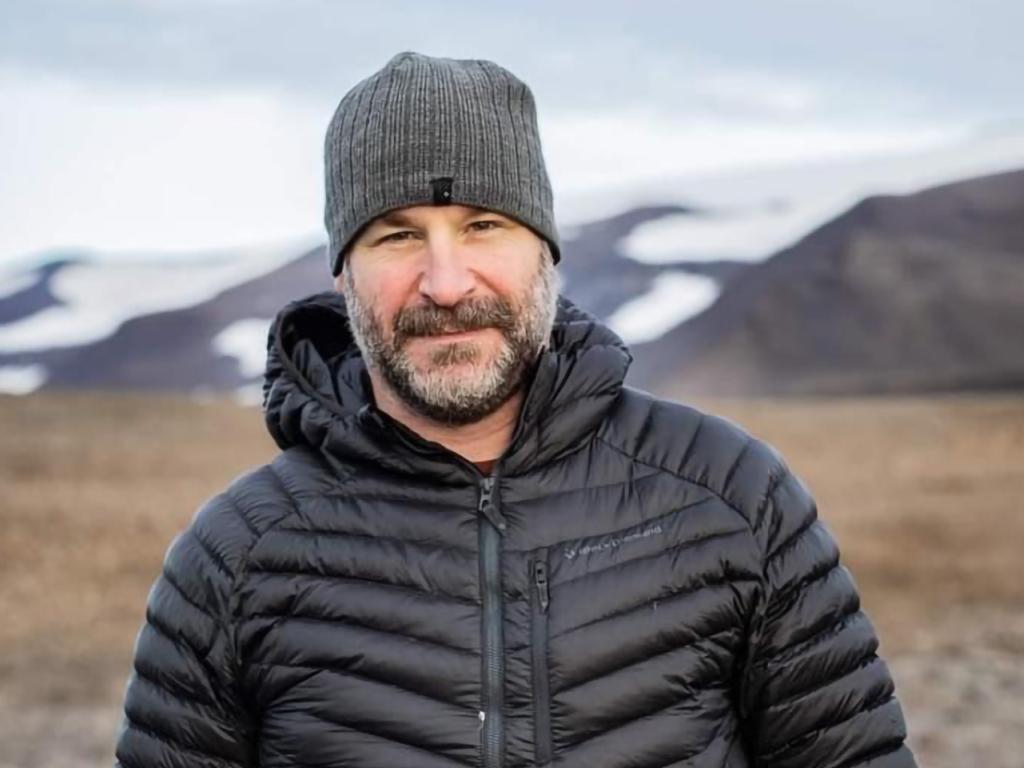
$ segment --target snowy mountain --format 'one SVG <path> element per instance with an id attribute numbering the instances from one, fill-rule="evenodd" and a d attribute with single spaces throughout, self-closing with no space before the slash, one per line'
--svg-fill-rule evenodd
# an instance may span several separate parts
<path id="1" fill-rule="evenodd" d="M 1016 134 L 952 152 L 866 162 L 772 169 L 718 177 L 684 179 L 563 202 L 561 212 L 566 294 L 608 322 L 635 350 L 632 384 L 667 392 L 842 392 L 1020 386 L 1023 297 L 1015 289 L 1024 284 L 1023 172 L 999 174 L 920 191 L 922 182 L 962 178 L 957 172 L 1024 166 L 1024 138 Z M 322 246 L 308 240 L 266 248 L 169 258 L 78 253 L 53 254 L 28 266 L 0 268 L 0 391 L 27 393 L 43 387 L 169 389 L 196 393 L 230 389 L 250 403 L 258 398 L 268 326 L 276 311 L 291 299 L 327 289 L 331 283 Z"/>
<path id="2" fill-rule="evenodd" d="M 258 392 L 264 364 L 267 329 L 278 309 L 294 298 L 328 289 L 332 285 L 323 244 L 302 251 L 220 255 L 214 259 L 149 263 L 63 257 L 5 279 L 0 308 L 0 390 L 22 394 L 43 387 L 81 388 L 86 387 L 183 390 L 198 393 L 213 390 L 235 390 L 250 402 Z M 644 265 L 625 258 L 615 246 L 634 226 L 679 211 L 675 208 L 637 210 L 581 228 L 577 236 L 563 241 L 566 292 L 601 314 L 611 313 L 649 290 L 676 265 Z M 723 278 L 733 270 L 728 264 L 694 266 L 694 278 L 716 285 L 706 274 Z"/>
<path id="3" fill-rule="evenodd" d="M 708 310 L 650 343 L 637 346 L 638 376 L 653 388 L 679 396 L 702 393 L 720 395 L 893 393 L 1024 388 L 1024 170 L 966 180 L 903 196 L 875 196 L 865 200 L 768 259 L 738 274 Z"/>

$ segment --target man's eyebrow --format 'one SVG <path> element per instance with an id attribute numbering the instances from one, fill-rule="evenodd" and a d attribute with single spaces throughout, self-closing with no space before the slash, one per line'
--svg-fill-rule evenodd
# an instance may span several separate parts
<path id="1" fill-rule="evenodd" d="M 389 226 L 414 226 L 415 222 L 408 216 L 400 211 L 392 211 L 383 215 L 377 219 L 377 223 Z"/>
<path id="2" fill-rule="evenodd" d="M 415 219 L 409 216 L 400 210 L 393 210 L 378 217 L 374 222 L 382 225 L 391 226 L 417 226 Z M 487 209 L 474 207 L 462 216 L 463 220 L 480 216 L 491 215 L 501 218 L 509 218 L 498 212 Z"/>

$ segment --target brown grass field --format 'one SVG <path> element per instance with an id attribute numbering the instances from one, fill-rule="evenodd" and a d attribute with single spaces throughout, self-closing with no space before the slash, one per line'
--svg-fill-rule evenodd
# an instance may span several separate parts
<path id="1" fill-rule="evenodd" d="M 923 767 L 1024 767 L 1024 612 L 1024 395 L 962 396 L 828 400 L 693 401 L 695 405 L 727 417 L 778 447 L 818 500 L 819 513 L 837 535 L 846 562 L 860 586 L 864 605 L 876 623 L 909 721 L 912 743 Z M 272 457 L 276 450 L 265 430 L 259 410 L 219 399 L 200 404 L 178 396 L 51 392 L 24 397 L 0 396 L 0 715 L 0 768 L 109 767 L 135 635 L 142 619 L 146 596 L 169 543 L 201 503 L 241 472 Z"/>

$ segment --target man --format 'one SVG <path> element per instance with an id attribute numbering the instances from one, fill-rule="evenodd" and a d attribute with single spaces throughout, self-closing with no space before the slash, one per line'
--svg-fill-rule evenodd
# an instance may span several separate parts
<path id="1" fill-rule="evenodd" d="M 492 62 L 443 59 L 403 52 L 344 96 L 327 132 L 326 151 L 328 254 L 337 289 L 294 302 L 281 311 L 271 327 L 263 400 L 268 428 L 282 450 L 269 464 L 249 470 L 204 504 L 170 548 L 139 635 L 116 754 L 121 768 L 332 766 L 351 768 L 484 766 L 898 768 L 914 765 L 892 681 L 850 578 L 807 490 L 773 448 L 724 419 L 623 386 L 630 354 L 613 332 L 558 294 L 559 243 L 530 90 Z"/>

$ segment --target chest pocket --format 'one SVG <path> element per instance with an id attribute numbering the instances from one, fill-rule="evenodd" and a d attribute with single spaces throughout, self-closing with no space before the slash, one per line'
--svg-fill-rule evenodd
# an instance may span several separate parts
<path id="1" fill-rule="evenodd" d="M 531 658 L 532 664 L 535 749 L 535 759 L 538 766 L 548 765 L 552 758 L 552 748 L 548 652 L 548 613 L 550 602 L 548 548 L 541 548 L 529 561 L 531 617 Z"/>
<path id="2" fill-rule="evenodd" d="M 563 542 L 533 551 L 528 563 L 531 591 L 531 634 L 534 692 L 536 765 L 546 765 L 556 756 L 568 765 L 612 765 L 608 755 L 642 752 L 684 760 L 731 744 L 734 729 L 733 678 L 744 637 L 745 611 L 758 577 L 747 556 L 751 542 L 746 522 L 714 498 L 605 534 Z"/>

